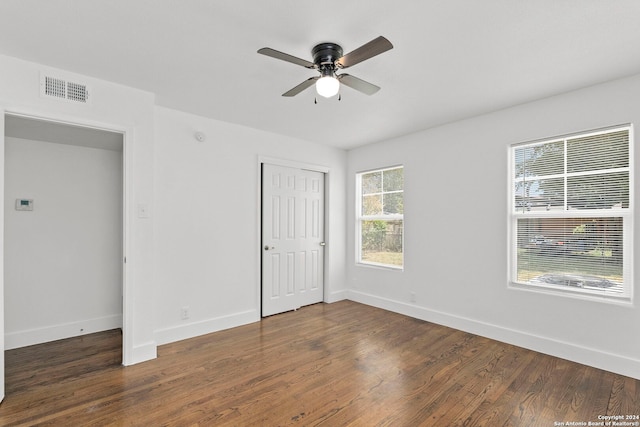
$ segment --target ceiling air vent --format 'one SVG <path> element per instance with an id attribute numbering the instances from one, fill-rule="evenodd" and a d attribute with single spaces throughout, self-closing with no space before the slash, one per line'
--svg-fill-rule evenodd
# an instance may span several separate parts
<path id="1" fill-rule="evenodd" d="M 40 84 L 40 90 L 41 96 L 85 104 L 89 104 L 89 93 L 87 85 L 70 81 L 60 78 L 42 74 Z"/>

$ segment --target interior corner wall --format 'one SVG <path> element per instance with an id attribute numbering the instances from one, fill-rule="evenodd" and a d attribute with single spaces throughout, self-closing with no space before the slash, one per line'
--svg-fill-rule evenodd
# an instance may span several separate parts
<path id="1" fill-rule="evenodd" d="M 9 349 L 122 327 L 122 152 L 8 137 L 5 140 L 5 261 L 4 290 L 7 303 L 5 310 L 5 348 Z M 33 211 L 21 211 L 14 209 L 17 198 L 34 200 Z"/>
<path id="2" fill-rule="evenodd" d="M 157 303 L 157 320 L 156 341 L 161 344 L 256 321 L 260 319 L 260 194 L 259 183 L 261 158 L 270 158 L 325 167 L 329 169 L 326 179 L 326 200 L 325 299 L 329 302 L 345 298 L 345 187 L 346 151 L 160 107 L 155 108 L 155 224 Z M 193 136 L 201 131 L 207 138 L 202 143 Z M 182 319 L 182 307 L 188 308 L 189 319 Z"/>
<path id="3" fill-rule="evenodd" d="M 508 196 L 509 192 L 508 149 L 511 144 L 631 122 L 636 128 L 636 142 L 640 116 L 640 74 L 515 107 L 349 151 L 348 159 L 348 249 L 347 275 L 350 299 L 377 306 L 571 360 L 640 379 L 640 341 L 634 338 L 640 335 L 640 312 L 635 305 L 619 305 L 508 288 Z M 361 171 L 403 163 L 405 170 L 405 271 L 382 270 L 356 265 L 355 258 L 355 173 Z M 640 194 L 639 151 L 635 144 L 633 192 L 637 208 Z M 636 230 L 633 236 L 635 275 L 639 275 L 640 235 Z M 640 283 L 636 280 L 633 284 L 636 300 L 640 294 Z"/>

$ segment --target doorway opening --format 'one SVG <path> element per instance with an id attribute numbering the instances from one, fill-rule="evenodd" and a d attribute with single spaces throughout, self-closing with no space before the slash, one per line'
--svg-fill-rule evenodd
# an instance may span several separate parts
<path id="1" fill-rule="evenodd" d="M 121 349 L 123 345 L 124 282 L 125 196 L 124 150 L 125 134 L 120 132 L 6 113 L 4 119 L 5 123 L 4 248 L 4 325 L 5 351 L 110 330 L 120 330 Z"/>

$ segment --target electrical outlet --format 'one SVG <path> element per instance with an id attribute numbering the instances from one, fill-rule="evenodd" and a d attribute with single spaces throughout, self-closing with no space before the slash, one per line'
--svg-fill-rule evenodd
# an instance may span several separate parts
<path id="1" fill-rule="evenodd" d="M 189 319 L 189 307 L 187 306 L 185 306 L 181 308 L 181 318 L 182 320 L 186 320 Z"/>

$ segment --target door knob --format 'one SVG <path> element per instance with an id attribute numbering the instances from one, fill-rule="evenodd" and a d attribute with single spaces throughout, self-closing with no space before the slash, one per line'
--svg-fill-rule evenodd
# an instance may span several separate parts
<path id="1" fill-rule="evenodd" d="M 272 246 L 265 245 L 264 248 L 265 251 L 272 250 L 273 250 L 276 248 Z"/>

